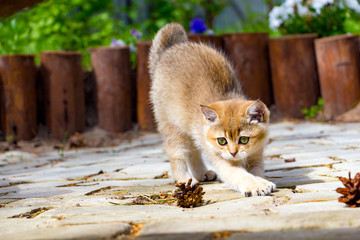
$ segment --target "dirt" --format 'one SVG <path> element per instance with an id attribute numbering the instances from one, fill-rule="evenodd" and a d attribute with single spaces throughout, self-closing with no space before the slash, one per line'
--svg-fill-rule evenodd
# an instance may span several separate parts
<path id="1" fill-rule="evenodd" d="M 0 141 L 0 153 L 13 150 L 19 150 L 28 152 L 36 154 L 37 153 L 42 153 L 56 150 L 60 152 L 66 150 L 85 148 L 108 147 L 112 147 L 117 146 L 125 142 L 129 142 L 133 139 L 140 136 L 144 135 L 144 133 L 139 131 L 136 129 L 132 130 L 122 133 L 110 133 L 98 127 L 96 127 L 87 130 L 83 133 L 75 133 L 67 138 L 62 140 L 58 139 L 54 139 L 50 137 L 47 133 L 47 131 L 44 127 L 40 127 L 38 136 L 31 140 L 26 141 L 22 140 L 17 141 L 12 139 L 5 141 L 5 138 L 3 136 L 3 141 Z"/>
<path id="2" fill-rule="evenodd" d="M 49 208 L 48 208 L 42 207 L 44 208 L 39 208 L 31 210 L 30 212 L 22 213 L 21 214 L 10 217 L 11 218 L 34 218 L 42 213 L 47 211 L 51 209 Z"/>
<path id="3" fill-rule="evenodd" d="M 359 122 L 360 120 L 360 105 L 359 103 L 356 107 L 342 114 L 337 117 L 336 116 L 336 121 L 341 122 Z"/>

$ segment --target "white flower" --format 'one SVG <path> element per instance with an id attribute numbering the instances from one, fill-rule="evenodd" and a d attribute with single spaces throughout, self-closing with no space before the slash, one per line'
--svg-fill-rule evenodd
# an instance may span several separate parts
<path id="1" fill-rule="evenodd" d="M 294 12 L 294 7 L 296 7 L 298 15 L 304 15 L 308 12 L 308 8 L 302 4 L 303 0 L 286 0 L 282 5 L 286 6 L 284 7 L 290 10 L 287 11 L 292 12 L 289 14 L 293 14 Z"/>
<path id="2" fill-rule="evenodd" d="M 346 4 L 348 7 L 349 8 L 357 12 L 358 13 L 360 13 L 360 5 L 358 1 L 356 0 L 345 0 Z"/>
<path id="3" fill-rule="evenodd" d="M 114 38 L 111 40 L 111 42 L 110 46 L 114 47 L 117 46 L 126 46 L 126 43 L 122 40 L 121 39 L 117 40 Z"/>
<path id="4" fill-rule="evenodd" d="M 306 7 L 300 4 L 297 5 L 297 10 L 298 14 L 302 16 L 307 14 L 309 11 L 310 10 Z"/>
<path id="5" fill-rule="evenodd" d="M 313 8 L 314 8 L 317 14 L 320 14 L 322 8 L 327 5 L 329 4 L 333 4 L 334 0 L 313 0 L 311 6 Z"/>
<path id="6" fill-rule="evenodd" d="M 285 14 L 284 7 L 282 6 L 276 6 L 270 11 L 269 16 L 269 24 L 271 29 L 275 29 L 279 27 L 282 23 L 282 22 L 288 18 L 288 14 Z"/>
<path id="7" fill-rule="evenodd" d="M 211 36 L 215 35 L 215 34 L 214 30 L 210 29 L 207 30 L 207 35 Z"/>
<path id="8" fill-rule="evenodd" d="M 308 8 L 302 5 L 302 0 L 286 0 L 282 5 L 278 6 L 276 6 L 270 11 L 269 16 L 269 24 L 271 29 L 275 29 L 277 28 L 285 21 L 289 18 L 289 15 L 293 15 L 295 12 L 294 6 L 295 8 L 296 6 L 297 12 L 300 15 L 304 15 L 308 12 Z"/>
<path id="9" fill-rule="evenodd" d="M 302 0 L 287 0 L 281 5 L 285 5 L 284 6 L 293 8 L 294 6 L 295 5 L 299 5 L 299 4 L 301 5 L 302 4 Z"/>

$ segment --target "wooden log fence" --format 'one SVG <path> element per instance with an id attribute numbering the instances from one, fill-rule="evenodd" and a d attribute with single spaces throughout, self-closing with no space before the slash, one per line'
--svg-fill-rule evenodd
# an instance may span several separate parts
<path id="1" fill-rule="evenodd" d="M 131 83 L 130 51 L 129 47 L 100 47 L 91 50 L 91 58 L 96 77 L 97 87 L 97 106 L 99 126 L 107 131 L 116 133 L 117 132 L 125 131 L 131 129 L 132 122 Z"/>
<path id="2" fill-rule="evenodd" d="M 277 38 L 270 39 L 269 46 L 270 57 L 273 88 L 275 104 L 283 116 L 291 118 L 303 118 L 302 109 L 316 105 L 317 101 L 320 96 L 320 92 L 317 74 L 317 69 L 314 46 L 314 40 L 317 36 L 313 34 L 305 34 L 301 35 L 293 35 Z"/>
<path id="3" fill-rule="evenodd" d="M 157 130 L 149 100 L 150 80 L 148 68 L 148 57 L 151 41 L 136 42 L 137 54 L 137 69 L 131 69 L 130 58 L 130 49 L 126 47 L 100 47 L 91 49 L 91 58 L 94 72 L 83 74 L 80 53 L 61 51 L 40 52 L 41 67 L 38 75 L 33 55 L 0 55 L 0 126 L 5 136 L 11 136 L 16 140 L 29 140 L 37 135 L 37 122 L 42 122 L 43 115 L 51 137 L 61 139 L 74 133 L 84 131 L 85 123 L 91 127 L 96 124 L 107 131 L 116 133 L 130 130 L 134 122 L 134 108 L 136 108 L 136 118 L 141 130 Z M 360 79 L 359 38 L 354 36 L 339 36 L 317 39 L 315 35 L 296 35 L 270 39 L 267 34 L 255 33 L 251 34 L 235 34 L 220 36 L 189 35 L 189 39 L 196 42 L 210 43 L 225 51 L 237 69 L 245 94 L 254 99 L 261 98 L 269 107 L 273 102 L 273 95 L 276 107 L 286 118 L 303 118 L 302 109 L 315 105 L 320 96 L 324 97 L 326 118 L 331 119 L 348 110 L 360 101 Z M 37 108 L 39 113 L 37 120 Z"/>
<path id="4" fill-rule="evenodd" d="M 85 122 L 85 110 L 84 95 L 83 76 L 81 64 L 81 54 L 75 52 L 57 51 L 41 52 L 40 55 L 42 79 L 44 86 L 45 113 L 46 123 L 53 138 L 62 139 L 76 132 L 80 132 L 84 130 Z"/>
<path id="5" fill-rule="evenodd" d="M 360 98 L 360 69 L 358 36 L 350 35 L 344 35 L 342 36 L 338 36 L 322 38 L 315 41 L 316 53 L 321 89 L 321 94 L 324 100 L 324 114 L 326 119 L 332 119 L 356 106 L 359 102 Z"/>
<path id="6" fill-rule="evenodd" d="M 7 136 L 8 140 L 29 140 L 35 137 L 37 133 L 37 120 L 36 87 L 36 68 L 33 55 L 8 55 L 4 56 L 0 56 L 0 68 L 1 90 L 1 94 L 5 103 L 1 108 L 2 122 L 2 126 L 5 136 Z"/>
<path id="7" fill-rule="evenodd" d="M 189 34 L 188 37 L 189 40 L 198 43 L 204 43 L 212 46 L 218 49 L 223 49 L 223 40 L 222 36 L 214 36 L 198 34 Z"/>
<path id="8" fill-rule="evenodd" d="M 270 69 L 268 51 L 268 41 L 269 37 L 267 33 L 241 33 L 239 34 L 227 34 L 223 36 L 224 40 L 224 49 L 226 54 L 232 62 L 238 73 L 239 79 L 242 85 L 245 95 L 254 100 L 259 99 L 263 101 L 266 105 L 270 106 L 273 102 L 272 97 L 272 92 L 270 74 Z"/>
<path id="9" fill-rule="evenodd" d="M 137 42 L 136 46 L 137 52 L 137 118 L 140 129 L 145 130 L 149 130 L 151 131 L 156 130 L 156 126 L 152 109 L 150 102 L 149 94 L 151 81 L 148 66 L 148 60 L 150 49 L 152 42 L 150 41 L 140 41 L 142 42 Z"/>

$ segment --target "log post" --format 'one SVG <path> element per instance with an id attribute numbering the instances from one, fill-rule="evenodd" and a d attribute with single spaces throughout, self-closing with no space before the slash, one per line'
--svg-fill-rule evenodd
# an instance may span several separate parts
<path id="1" fill-rule="evenodd" d="M 358 36 L 350 35 L 340 35 L 342 36 L 327 37 L 315 40 L 315 45 L 317 62 L 319 74 L 321 93 L 324 100 L 324 114 L 326 119 L 331 119 L 343 113 L 356 106 L 360 99 L 360 70 L 359 53 Z"/>
<path id="2" fill-rule="evenodd" d="M 84 80 L 84 86 L 85 106 L 85 127 L 87 127 L 91 128 L 97 125 L 98 124 L 97 103 L 97 96 L 96 98 L 97 91 L 96 84 L 96 80 L 94 71 L 86 71 L 83 76 Z"/>
<path id="3" fill-rule="evenodd" d="M 136 66 L 132 66 L 131 71 L 131 75 L 130 73 L 131 79 L 131 94 L 132 108 L 131 113 L 132 121 L 137 123 L 138 122 L 137 117 L 137 68 Z"/>
<path id="4" fill-rule="evenodd" d="M 4 109 L 5 115 L 3 124 L 5 128 L 5 136 L 11 136 L 15 140 L 29 140 L 35 137 L 37 133 L 37 122 L 36 89 L 36 76 L 37 70 L 34 61 L 34 55 L 7 55 L 5 56 L 0 56 L 0 78 L 2 82 L 2 86 L 4 95 L 4 103 L 5 101 Z"/>
<path id="5" fill-rule="evenodd" d="M 151 131 L 156 130 L 156 126 L 152 109 L 149 96 L 151 81 L 149 73 L 148 64 L 148 60 L 150 49 L 152 42 L 150 41 L 141 41 L 136 43 L 137 53 L 137 117 L 141 130 L 149 130 Z"/>
<path id="6" fill-rule="evenodd" d="M 275 103 L 280 112 L 286 117 L 295 118 L 303 118 L 302 109 L 316 105 L 320 92 L 317 74 L 317 68 L 314 47 L 314 40 L 317 36 L 314 34 L 304 34 L 300 35 L 291 35 L 278 38 L 270 39 L 269 46 L 270 59 L 272 78 L 274 97 Z"/>
<path id="7" fill-rule="evenodd" d="M 241 81 L 243 90 L 245 95 L 254 100 L 259 99 L 263 101 L 268 107 L 273 103 L 272 98 L 272 93 L 270 73 L 268 46 L 269 37 L 267 33 L 242 33 L 240 34 L 229 34 L 223 35 L 225 52 L 232 62 L 237 70 L 240 82 Z"/>
<path id="8" fill-rule="evenodd" d="M 37 102 L 37 120 L 38 124 L 45 126 L 46 126 L 46 115 L 45 90 L 44 82 L 42 76 L 42 71 L 40 66 L 37 66 L 36 86 Z"/>
<path id="9" fill-rule="evenodd" d="M 91 58 L 96 77 L 97 89 L 97 98 L 98 120 L 100 127 L 110 132 L 122 132 L 130 129 L 132 125 L 131 109 L 132 105 L 131 96 L 131 78 L 130 74 L 131 70 L 130 61 L 130 51 L 129 47 L 99 47 L 91 50 Z"/>
<path id="10" fill-rule="evenodd" d="M 220 36 L 213 36 L 198 34 L 189 34 L 188 37 L 189 40 L 195 42 L 199 43 L 200 42 L 214 46 L 219 49 L 223 49 L 223 38 Z"/>
<path id="11" fill-rule="evenodd" d="M 83 84 L 83 75 L 81 63 L 81 54 L 76 52 L 58 51 L 40 52 L 42 78 L 44 85 L 45 93 L 44 93 L 46 117 L 46 123 L 50 131 L 52 137 L 58 139 L 62 139 L 67 136 L 69 136 L 76 132 L 84 131 L 85 119 L 84 87 Z"/>

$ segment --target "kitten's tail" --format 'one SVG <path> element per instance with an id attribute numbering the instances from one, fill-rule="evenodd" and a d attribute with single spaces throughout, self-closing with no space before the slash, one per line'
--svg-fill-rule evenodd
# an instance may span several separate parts
<path id="1" fill-rule="evenodd" d="M 152 76 L 154 72 L 157 64 L 163 52 L 170 47 L 176 44 L 184 42 L 188 40 L 187 35 L 184 29 L 180 24 L 176 23 L 170 23 L 161 28 L 157 33 L 153 41 L 149 57 L 149 63 L 150 73 Z"/>

